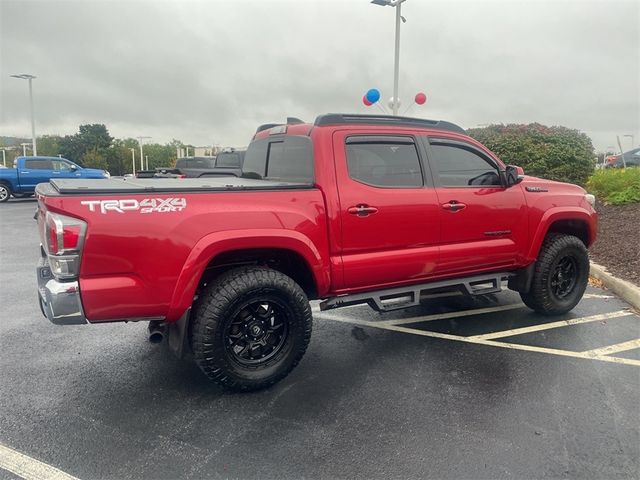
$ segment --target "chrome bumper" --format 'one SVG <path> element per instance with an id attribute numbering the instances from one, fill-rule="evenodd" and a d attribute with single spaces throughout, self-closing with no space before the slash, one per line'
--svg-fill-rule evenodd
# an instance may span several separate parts
<path id="1" fill-rule="evenodd" d="M 41 310 L 44 315 L 48 320 L 57 325 L 74 325 L 87 323 L 82 307 L 78 282 L 77 281 L 65 282 L 60 282 L 55 279 L 49 267 L 46 257 L 41 257 L 37 267 L 37 273 L 39 297 L 39 302 Z"/>

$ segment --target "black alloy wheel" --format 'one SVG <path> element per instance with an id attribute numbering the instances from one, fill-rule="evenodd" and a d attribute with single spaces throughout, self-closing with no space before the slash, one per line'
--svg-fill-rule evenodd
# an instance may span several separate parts
<path id="1" fill-rule="evenodd" d="M 575 258 L 571 256 L 566 256 L 559 259 L 555 267 L 553 274 L 550 278 L 550 287 L 551 291 L 557 299 L 562 299 L 571 294 L 577 283 L 577 277 L 578 271 L 577 262 Z"/>
<path id="2" fill-rule="evenodd" d="M 237 313 L 225 329 L 224 340 L 227 351 L 232 359 L 242 365 L 253 365 L 267 361 L 278 353 L 285 343 L 288 333 L 289 320 L 287 311 L 277 298 L 265 298 L 250 301 L 240 307 Z"/>

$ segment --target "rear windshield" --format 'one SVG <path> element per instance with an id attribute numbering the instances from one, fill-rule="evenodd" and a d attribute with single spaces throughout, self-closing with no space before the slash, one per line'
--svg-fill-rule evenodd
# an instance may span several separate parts
<path id="1" fill-rule="evenodd" d="M 252 142 L 245 153 L 243 168 L 243 177 L 250 178 L 307 183 L 314 183 L 314 172 L 312 142 L 308 136 L 283 136 L 266 138 Z"/>
<path id="2" fill-rule="evenodd" d="M 216 163 L 216 167 L 231 167 L 240 168 L 242 165 L 242 156 L 244 152 L 228 152 L 224 153 L 217 154 Z"/>
<path id="3" fill-rule="evenodd" d="M 186 158 L 178 159 L 176 163 L 176 168 L 215 168 L 215 157 L 211 157 L 209 158 Z"/>

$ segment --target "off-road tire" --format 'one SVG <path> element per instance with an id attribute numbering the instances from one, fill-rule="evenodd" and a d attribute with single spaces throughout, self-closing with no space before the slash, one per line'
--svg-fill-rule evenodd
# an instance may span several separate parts
<path id="1" fill-rule="evenodd" d="M 0 183 L 0 203 L 3 203 L 8 201 L 12 194 L 11 188 L 6 184 L 4 183 Z"/>
<path id="2" fill-rule="evenodd" d="M 589 273 L 589 260 L 586 247 L 580 239 L 571 235 L 551 233 L 547 235 L 542 245 L 535 266 L 530 292 L 521 292 L 520 295 L 526 306 L 543 315 L 559 315 L 567 312 L 574 308 L 581 299 L 587 286 Z M 560 297 L 554 292 L 553 283 L 558 281 L 554 275 L 562 259 L 569 259 L 575 270 L 575 276 L 573 285 L 564 296 Z"/>
<path id="3" fill-rule="evenodd" d="M 262 389 L 272 385 L 286 377 L 301 360 L 309 343 L 312 329 L 312 314 L 308 300 L 303 290 L 289 277 L 273 269 L 258 267 L 241 267 L 226 272 L 207 286 L 198 299 L 190 330 L 191 347 L 197 364 L 208 378 L 230 390 L 247 391 Z M 270 358 L 253 360 L 253 364 L 241 364 L 231 346 L 230 332 L 247 307 L 262 302 L 272 302 L 283 312 L 278 318 L 286 318 L 287 334 L 278 350 Z"/>

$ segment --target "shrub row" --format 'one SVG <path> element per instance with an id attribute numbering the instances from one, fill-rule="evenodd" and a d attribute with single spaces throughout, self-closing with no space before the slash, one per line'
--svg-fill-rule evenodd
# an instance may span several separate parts
<path id="1" fill-rule="evenodd" d="M 587 189 L 590 193 L 594 194 L 601 200 L 607 203 L 615 205 L 619 205 L 640 202 L 640 167 L 631 167 L 624 169 L 608 169 L 596 171 L 587 182 Z"/>

